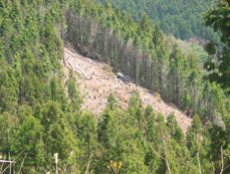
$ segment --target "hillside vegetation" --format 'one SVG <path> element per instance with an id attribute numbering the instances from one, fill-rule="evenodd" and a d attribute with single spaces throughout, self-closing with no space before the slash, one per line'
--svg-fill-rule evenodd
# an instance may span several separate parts
<path id="1" fill-rule="evenodd" d="M 163 99 L 167 101 L 175 104 L 184 111 L 192 112 L 192 116 L 196 113 L 201 117 L 204 123 L 209 120 L 213 120 L 216 114 L 221 119 L 226 113 L 227 106 L 225 101 L 227 98 L 218 85 L 210 83 L 203 78 L 203 73 L 198 65 L 196 56 L 192 54 L 183 54 L 176 42 L 170 45 L 164 39 L 163 34 L 158 25 L 152 28 L 148 16 L 144 15 L 141 19 L 140 24 L 135 23 L 130 16 L 123 12 L 117 11 L 113 11 L 110 4 L 106 4 L 104 7 L 99 5 L 84 5 L 80 3 L 72 6 L 67 12 L 66 17 L 67 28 L 66 39 L 69 41 L 83 54 L 104 62 L 110 64 L 115 72 L 121 71 L 125 74 L 130 76 L 136 84 L 140 85 L 147 88 L 151 91 L 160 93 Z"/>
<path id="2" fill-rule="evenodd" d="M 152 25 L 159 24 L 164 33 L 168 34 L 173 33 L 176 38 L 187 39 L 196 36 L 199 38 L 206 40 L 213 39 L 214 36 L 217 41 L 218 39 L 217 34 L 214 34 L 210 28 L 207 28 L 202 25 L 202 13 L 206 12 L 213 4 L 215 6 L 218 0 L 191 0 L 193 1 L 185 0 L 93 0 L 97 3 L 104 4 L 107 2 L 111 3 L 114 8 L 118 7 L 120 10 L 124 10 L 131 14 L 135 21 L 139 22 L 143 14 L 146 13 L 150 17 Z"/>
<path id="3" fill-rule="evenodd" d="M 172 173 L 212 173 L 214 165 L 216 172 L 220 172 L 221 159 L 225 164 L 230 164 L 229 155 L 229 100 L 225 91 L 221 90 L 218 85 L 210 83 L 202 78 L 203 74 L 199 68 L 194 55 L 185 56 L 175 42 L 170 52 L 165 42 L 159 26 L 152 27 L 146 14 L 141 19 L 140 24 L 135 23 L 131 16 L 118 10 L 114 11 L 109 4 L 104 6 L 96 5 L 90 0 L 48 0 L 31 1 L 5 0 L 0 2 L 0 151 L 2 159 L 13 160 L 17 162 L 11 166 L 5 163 L 1 168 L 1 173 L 55 173 L 54 153 L 58 153 L 58 173 L 119 173 L 123 174 Z M 77 80 L 71 68 L 67 78 L 62 70 L 63 48 L 65 40 L 70 42 L 78 51 L 95 59 L 106 62 L 113 67 L 115 72 L 120 71 L 130 76 L 136 84 L 146 87 L 151 91 L 160 93 L 164 99 L 173 103 L 193 116 L 193 121 L 185 136 L 172 112 L 167 118 L 167 124 L 161 112 L 156 115 L 151 105 L 144 107 L 139 94 L 134 91 L 129 100 L 128 109 L 121 109 L 113 94 L 109 95 L 106 107 L 97 118 L 91 112 L 82 110 L 83 100 L 78 90 Z M 229 174 L 229 168 L 224 171 Z M 223 153 L 221 158 L 221 148 Z"/>

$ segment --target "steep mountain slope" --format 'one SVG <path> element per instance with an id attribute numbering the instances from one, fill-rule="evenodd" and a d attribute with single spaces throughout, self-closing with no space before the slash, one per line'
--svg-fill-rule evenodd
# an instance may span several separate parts
<path id="1" fill-rule="evenodd" d="M 197 36 L 204 39 L 208 39 L 216 37 L 213 33 L 210 28 L 207 28 L 202 25 L 202 14 L 209 9 L 212 4 L 214 4 L 219 0 L 194 0 L 190 1 L 184 0 L 140 0 L 142 1 L 136 0 L 108 0 L 112 5 L 114 7 L 118 7 L 122 10 L 124 10 L 131 14 L 137 22 L 145 12 L 152 21 L 152 24 L 160 24 L 161 29 L 166 33 L 173 33 L 177 38 L 186 39 L 191 38 L 189 37 Z M 93 0 L 97 3 L 105 4 L 107 0 Z"/>
<path id="2" fill-rule="evenodd" d="M 163 34 L 158 25 L 152 28 L 147 15 L 142 16 L 140 24 L 135 23 L 130 15 L 125 12 L 114 10 L 107 3 L 105 6 L 89 4 L 84 4 L 82 0 L 77 3 L 70 6 L 72 7 L 66 13 L 66 41 L 70 42 L 72 46 L 83 54 L 94 59 L 108 63 L 113 67 L 115 72 L 121 72 L 131 77 L 135 83 L 152 91 L 159 93 L 165 101 L 171 102 L 177 106 L 183 111 L 187 110 L 193 115 L 198 114 L 204 124 L 208 121 L 214 119 L 216 113 L 218 113 L 218 117 L 224 116 L 226 107 L 225 103 L 226 97 L 219 87 L 215 84 L 211 84 L 203 78 L 204 72 L 200 69 L 197 60 L 193 53 L 184 55 L 177 43 L 171 43 Z"/>
<path id="3" fill-rule="evenodd" d="M 221 117 L 226 118 L 227 114 L 225 108 L 230 108 L 225 104 L 226 100 L 222 91 L 215 85 L 199 83 L 202 75 L 192 54 L 186 57 L 175 43 L 170 51 L 164 41 L 164 37 L 159 27 L 151 28 L 147 19 L 142 21 L 141 25 L 136 24 L 125 12 L 114 11 L 110 8 L 92 4 L 92 0 L 70 0 L 62 1 L 48 0 L 31 1 L 5 0 L 0 2 L 0 156 L 5 159 L 17 161 L 11 168 L 5 164 L 0 168 L 0 173 L 27 173 L 54 173 L 57 169 L 60 174 L 99 173 L 107 173 L 113 170 L 119 170 L 119 174 L 131 174 L 168 173 L 165 161 L 158 157 L 155 152 L 167 159 L 172 173 L 184 173 L 189 174 L 198 173 L 200 165 L 203 173 L 212 173 L 212 162 L 217 170 L 220 160 L 220 147 L 224 147 L 224 158 L 226 164 L 230 163 L 228 156 L 229 149 L 229 119 L 224 119 L 227 130 L 207 122 L 203 130 L 200 117 L 196 113 L 185 137 L 177 121 L 181 121 L 182 113 L 178 112 L 161 102 L 159 97 L 150 96 L 145 89 L 137 87 L 133 84 L 125 84 L 114 77 L 108 65 L 99 63 L 86 59 L 74 59 L 70 56 L 82 57 L 71 53 L 66 49 L 64 65 L 69 63 L 70 71 L 66 68 L 67 78 L 64 73 L 60 62 L 64 54 L 63 42 L 70 42 L 73 46 L 84 54 L 112 65 L 116 71 L 121 71 L 129 75 L 138 84 L 165 95 L 164 98 L 175 103 L 184 110 L 192 109 L 201 116 L 203 123 L 214 118 L 221 123 Z M 178 118 L 171 114 L 167 119 L 167 124 L 162 114 L 155 114 L 151 105 L 143 107 L 150 103 L 158 113 L 160 111 L 166 114 L 174 111 Z M 127 111 L 127 101 L 130 93 L 137 89 L 141 92 L 139 97 L 136 92 L 130 97 Z M 58 153 L 58 168 L 56 168 L 53 155 Z M 104 99 L 112 90 L 116 96 L 109 95 L 108 102 Z M 77 80 L 84 85 L 77 85 L 74 70 L 78 73 Z M 85 103 L 80 95 L 77 86 L 82 90 Z M 107 82 L 113 82 L 116 86 L 110 86 Z M 87 107 L 95 112 L 95 115 L 86 109 Z M 179 124 L 189 125 L 187 120 Z M 103 109 L 102 113 L 98 117 L 99 109 Z M 119 108 L 119 101 L 124 109 Z M 199 158 L 201 165 L 196 164 Z"/>
<path id="4" fill-rule="evenodd" d="M 156 113 L 162 113 L 166 119 L 170 112 L 174 114 L 180 127 L 181 127 L 185 134 L 188 128 L 191 124 L 192 119 L 188 118 L 183 112 L 179 111 L 179 109 L 168 104 L 163 101 L 152 94 L 149 93 L 147 89 L 137 86 L 133 83 L 126 83 L 115 77 L 115 75 L 111 72 L 106 64 L 94 61 L 75 52 L 66 47 L 64 50 L 64 54 L 65 60 L 67 67 L 64 68 L 65 73 L 68 74 L 68 69 L 71 68 L 75 71 L 79 85 L 79 89 L 82 95 L 86 95 L 84 98 L 85 103 L 83 108 L 87 108 L 91 111 L 98 116 L 100 112 L 102 112 L 107 104 L 107 99 L 110 93 L 114 93 L 116 98 L 120 105 L 123 109 L 127 109 L 128 105 L 128 101 L 133 91 L 139 91 L 140 97 L 142 99 L 144 107 L 151 105 Z"/>

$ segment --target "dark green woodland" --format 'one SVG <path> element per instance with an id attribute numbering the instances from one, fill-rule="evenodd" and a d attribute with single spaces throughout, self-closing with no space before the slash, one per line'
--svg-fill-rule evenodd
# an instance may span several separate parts
<path id="1" fill-rule="evenodd" d="M 214 38 L 218 41 L 218 35 L 213 33 L 211 28 L 203 26 L 202 15 L 211 7 L 217 5 L 218 0 L 94 0 L 95 3 L 103 4 L 110 3 L 114 9 L 119 8 L 122 12 L 123 10 L 131 14 L 135 21 L 137 22 L 141 19 L 142 15 L 146 13 L 149 17 L 151 21 L 152 26 L 159 24 L 164 33 L 169 34 L 174 34 L 178 38 L 184 39 L 188 39 L 192 37 L 196 37 L 199 39 L 209 40 L 210 38 Z"/>

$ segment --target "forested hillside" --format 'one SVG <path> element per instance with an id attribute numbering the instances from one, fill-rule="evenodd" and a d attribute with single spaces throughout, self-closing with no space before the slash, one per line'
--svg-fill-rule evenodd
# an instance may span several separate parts
<path id="1" fill-rule="evenodd" d="M 124 10 L 130 14 L 131 14 L 135 21 L 139 22 L 143 14 L 146 13 L 150 17 L 152 25 L 159 24 L 164 33 L 168 34 L 173 33 L 177 38 L 186 39 L 193 37 L 197 37 L 206 40 L 213 38 L 218 39 L 218 37 L 214 34 L 210 28 L 207 28 L 202 25 L 202 14 L 206 11 L 213 5 L 215 6 L 218 0 L 194 0 L 190 1 L 180 0 L 94 0 L 96 3 L 105 4 L 106 2 L 110 2 L 114 8 L 120 8 L 120 10 Z"/>
<path id="2" fill-rule="evenodd" d="M 18 163 L 10 165 L 2 162 L 1 173 L 54 173 L 56 168 L 53 156 L 58 152 L 58 173 L 115 173 L 128 174 L 141 173 L 210 173 L 224 171 L 229 174 L 228 164 L 230 164 L 229 155 L 229 107 L 230 103 L 227 93 L 216 84 L 210 83 L 203 77 L 203 73 L 199 68 L 194 55 L 183 55 L 176 42 L 171 49 L 165 41 L 161 29 L 157 24 L 153 29 L 147 15 L 143 16 L 138 24 L 127 13 L 112 9 L 110 3 L 104 6 L 96 5 L 90 0 L 69 0 L 63 1 L 47 0 L 33 1 L 5 0 L 0 2 L 0 151 L 2 159 L 15 161 Z M 121 110 L 113 94 L 109 95 L 106 107 L 97 118 L 89 111 L 83 111 L 81 107 L 84 101 L 78 91 L 77 80 L 72 68 L 65 77 L 60 63 L 63 58 L 63 47 L 65 42 L 69 42 L 80 52 L 96 60 L 106 62 L 113 67 L 114 72 L 121 71 L 130 76 L 136 84 L 146 87 L 152 92 L 159 92 L 163 99 L 176 105 L 193 117 L 192 124 L 185 136 L 177 123 L 173 113 L 169 114 L 166 121 L 161 113 L 156 114 L 150 105 L 144 108 L 138 91 L 134 91 L 129 100 L 128 110 Z"/>
<path id="3" fill-rule="evenodd" d="M 152 28 L 148 16 L 144 15 L 138 24 L 133 21 L 132 17 L 123 12 L 117 11 L 114 12 L 110 5 L 106 4 L 102 11 L 102 6 L 92 6 L 91 11 L 88 5 L 84 6 L 78 4 L 67 11 L 66 16 L 67 29 L 66 38 L 79 50 L 85 55 L 107 63 L 111 64 L 115 72 L 121 71 L 125 74 L 130 76 L 136 84 L 143 86 L 152 91 L 160 93 L 163 99 L 167 101 L 172 102 L 184 111 L 192 112 L 192 116 L 196 113 L 200 115 L 204 123 L 209 120 L 213 120 L 216 114 L 218 119 L 225 115 L 227 106 L 225 101 L 227 99 L 223 91 L 215 84 L 210 83 L 203 78 L 203 72 L 199 67 L 195 56 L 192 54 L 185 55 L 180 50 L 177 43 L 173 43 L 170 47 L 169 42 L 165 40 L 162 32 L 158 25 Z"/>

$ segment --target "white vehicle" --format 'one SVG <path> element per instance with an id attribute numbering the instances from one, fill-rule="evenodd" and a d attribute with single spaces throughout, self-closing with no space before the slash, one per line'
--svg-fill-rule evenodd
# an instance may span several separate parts
<path id="1" fill-rule="evenodd" d="M 124 76 L 122 73 L 119 72 L 115 75 L 117 75 L 117 78 L 121 79 L 125 77 Z"/>
<path id="2" fill-rule="evenodd" d="M 119 79 L 125 82 L 130 82 L 131 80 L 131 78 L 129 76 L 125 75 L 120 72 L 119 71 L 116 75 L 118 79 Z"/>

